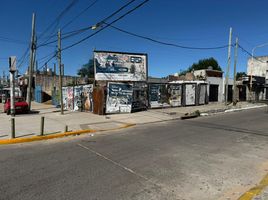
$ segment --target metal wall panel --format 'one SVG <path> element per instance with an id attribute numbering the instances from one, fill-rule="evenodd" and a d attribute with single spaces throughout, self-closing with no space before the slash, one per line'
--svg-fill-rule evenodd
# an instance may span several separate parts
<path id="1" fill-rule="evenodd" d="M 186 84 L 185 85 L 184 95 L 185 99 L 185 105 L 188 106 L 192 105 L 196 105 L 196 89 L 197 85 L 195 83 L 191 84 L 193 83 L 188 83 Z"/>

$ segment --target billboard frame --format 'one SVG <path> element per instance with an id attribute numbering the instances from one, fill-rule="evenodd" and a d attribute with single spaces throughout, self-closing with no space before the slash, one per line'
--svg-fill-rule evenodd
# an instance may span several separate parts
<path id="1" fill-rule="evenodd" d="M 147 53 L 127 52 L 114 51 L 100 50 L 94 50 L 93 53 L 94 69 L 94 77 L 95 81 L 105 81 L 114 82 L 112 81 L 118 82 L 116 81 L 123 82 L 141 82 L 147 82 L 148 80 L 148 55 Z M 146 75 L 145 80 L 122 80 L 118 79 L 104 80 L 97 80 L 96 77 L 96 62 L 95 53 L 106 53 L 128 55 L 145 56 L 146 60 L 145 62 L 145 66 L 146 70 L 145 69 Z"/>

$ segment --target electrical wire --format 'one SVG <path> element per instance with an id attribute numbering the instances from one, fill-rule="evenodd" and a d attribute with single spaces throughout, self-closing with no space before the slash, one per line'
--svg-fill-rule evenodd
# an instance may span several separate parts
<path id="1" fill-rule="evenodd" d="M 78 30 L 75 30 L 67 33 L 61 34 L 65 37 L 62 37 L 62 40 L 75 36 L 88 30 L 91 30 L 93 26 L 87 26 L 89 27 L 82 28 Z M 109 19 L 111 18 L 121 11 L 135 1 L 137 0 L 131 0 L 131 1 L 124 5 L 114 12 L 102 20 L 98 23 L 95 25 L 99 26 L 105 22 Z M 58 41 L 56 40 L 55 40 L 48 42 L 47 41 L 49 41 L 52 37 L 49 39 L 45 42 L 39 45 L 38 48 L 41 47 L 46 46 L 50 44 L 52 44 Z M 53 36 L 55 36 L 54 34 Z"/>
<path id="2" fill-rule="evenodd" d="M 253 55 L 239 44 L 238 45 L 238 46 L 240 49 L 251 57 L 253 57 L 253 59 L 258 60 L 256 61 L 263 63 L 267 63 L 261 60 L 257 57 L 255 56 L 251 56 Z"/>
<path id="3" fill-rule="evenodd" d="M 152 42 L 168 46 L 171 46 L 185 49 L 198 50 L 213 50 L 226 48 L 230 45 L 225 45 L 213 47 L 195 47 L 179 45 L 180 44 L 169 43 L 158 40 L 148 37 L 136 34 L 137 33 L 130 32 L 117 27 L 110 24 L 103 22 L 106 24 L 116 30 L 127 34 L 136 37 L 151 41 Z"/>
<path id="4" fill-rule="evenodd" d="M 53 31 L 52 31 L 50 35 L 49 34 L 48 39 L 43 43 L 45 43 L 51 39 L 51 38 L 55 36 L 55 34 L 52 34 L 52 32 L 54 32 L 57 25 L 63 16 L 79 1 L 77 0 L 72 0 L 70 4 L 66 5 L 68 6 L 62 11 L 61 12 L 51 24 L 40 34 L 38 38 L 39 38 L 39 40 L 43 37 L 46 32 L 47 32 L 52 28 Z"/>
<path id="5" fill-rule="evenodd" d="M 62 49 L 62 51 L 66 50 L 75 46 L 83 42 L 97 34 L 107 28 L 111 25 L 115 23 L 128 15 L 144 5 L 144 4 L 148 2 L 150 0 L 146 0 L 136 6 L 132 9 L 127 12 L 111 22 L 112 23 L 108 23 L 110 24 L 105 26 L 103 27 L 102 27 L 97 31 L 82 39 Z"/>
<path id="6" fill-rule="evenodd" d="M 72 23 L 84 13 L 89 9 L 95 5 L 99 0 L 96 0 L 94 1 L 90 4 L 77 15 L 72 19 L 68 22 L 62 26 L 61 30 L 63 30 L 64 29 Z"/>

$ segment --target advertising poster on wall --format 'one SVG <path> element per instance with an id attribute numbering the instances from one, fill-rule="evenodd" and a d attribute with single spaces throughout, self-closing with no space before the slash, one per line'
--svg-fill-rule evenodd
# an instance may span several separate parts
<path id="1" fill-rule="evenodd" d="M 166 85 L 167 84 L 149 84 L 149 98 L 150 106 L 151 108 L 168 107 L 170 106 L 168 101 L 169 101 L 168 95 L 168 91 Z"/>
<path id="2" fill-rule="evenodd" d="M 112 82 L 108 82 L 107 93 L 106 109 L 106 113 L 131 113 L 132 103 L 133 86 L 132 84 L 124 83 Z"/>
<path id="3" fill-rule="evenodd" d="M 95 80 L 114 81 L 147 81 L 147 54 L 130 53 L 116 52 L 98 51 L 94 51 L 95 67 Z"/>
<path id="4" fill-rule="evenodd" d="M 92 94 L 93 90 L 93 86 L 92 84 L 88 84 L 90 85 L 76 86 L 74 88 L 74 110 L 77 111 L 79 110 L 84 111 L 88 111 L 92 112 L 93 110 L 93 99 Z"/>
<path id="5" fill-rule="evenodd" d="M 133 96 L 132 107 L 132 111 L 136 111 L 145 110 L 148 108 L 148 100 L 147 83 L 141 82 L 135 82 L 133 85 Z"/>
<path id="6" fill-rule="evenodd" d="M 94 85 L 90 84 L 88 85 L 87 85 L 63 87 L 62 90 L 63 97 L 64 109 L 68 110 L 79 111 L 93 111 L 93 102 L 92 98 L 93 86 Z"/>
<path id="7" fill-rule="evenodd" d="M 182 105 L 182 85 L 180 84 L 169 84 L 168 86 L 169 100 L 169 104 L 173 107 L 177 107 Z"/>

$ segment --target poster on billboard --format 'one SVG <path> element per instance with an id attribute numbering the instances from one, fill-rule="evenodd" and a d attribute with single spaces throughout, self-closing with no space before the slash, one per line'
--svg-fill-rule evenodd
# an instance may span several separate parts
<path id="1" fill-rule="evenodd" d="M 106 109 L 106 113 L 131 113 L 132 103 L 133 85 L 128 83 L 110 82 L 108 82 L 107 93 Z"/>
<path id="2" fill-rule="evenodd" d="M 147 81 L 147 54 L 131 53 L 118 52 L 98 51 L 94 51 L 95 69 L 95 80 L 112 81 Z"/>

